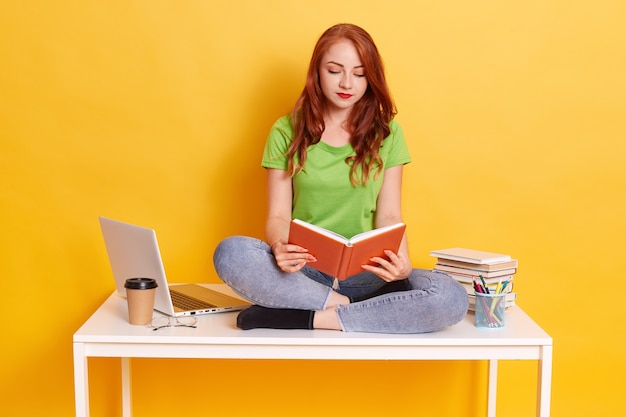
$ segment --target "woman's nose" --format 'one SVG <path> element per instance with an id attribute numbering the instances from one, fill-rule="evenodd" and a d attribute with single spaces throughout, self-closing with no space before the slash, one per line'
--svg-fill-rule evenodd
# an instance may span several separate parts
<path id="1" fill-rule="evenodd" d="M 343 74 L 340 81 L 340 87 L 343 88 L 351 88 L 352 84 L 352 82 L 350 74 Z"/>

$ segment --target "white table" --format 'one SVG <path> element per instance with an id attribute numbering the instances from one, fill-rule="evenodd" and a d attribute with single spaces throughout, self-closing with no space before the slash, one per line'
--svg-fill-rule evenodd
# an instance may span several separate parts
<path id="1" fill-rule="evenodd" d="M 88 357 L 120 357 L 122 364 L 122 404 L 124 417 L 131 417 L 131 385 L 130 358 L 203 358 L 288 359 L 387 360 L 489 360 L 487 416 L 495 417 L 498 360 L 538 360 L 537 401 L 536 416 L 548 417 L 550 413 L 550 401 L 552 358 L 552 338 L 518 307 L 510 308 L 506 314 L 506 326 L 502 329 L 479 329 L 474 326 L 474 317 L 471 313 L 459 324 L 438 332 L 414 335 L 402 335 L 355 333 L 321 330 L 283 330 L 261 329 L 242 331 L 235 327 L 236 313 L 225 313 L 199 316 L 198 328 L 167 328 L 154 331 L 147 327 L 128 325 L 126 300 L 114 292 L 74 335 L 73 340 L 76 417 L 89 416 Z M 221 283 L 208 286 L 229 292 Z"/>

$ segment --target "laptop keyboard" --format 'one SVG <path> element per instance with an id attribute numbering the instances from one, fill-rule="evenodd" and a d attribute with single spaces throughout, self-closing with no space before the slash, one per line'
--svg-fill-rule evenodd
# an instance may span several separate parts
<path id="1" fill-rule="evenodd" d="M 214 305 L 178 292 L 170 288 L 170 292 L 172 300 L 174 306 L 185 311 L 190 310 L 200 310 L 204 309 L 215 308 L 216 306 Z"/>

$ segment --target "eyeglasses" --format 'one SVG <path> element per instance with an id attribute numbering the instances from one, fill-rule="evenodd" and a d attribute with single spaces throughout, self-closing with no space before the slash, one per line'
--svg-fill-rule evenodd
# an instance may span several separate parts
<path id="1" fill-rule="evenodd" d="M 164 316 L 160 317 L 156 317 L 146 325 L 154 330 L 153 331 L 168 327 L 184 327 L 197 328 L 197 318 L 189 316 L 179 317 L 167 317 Z"/>

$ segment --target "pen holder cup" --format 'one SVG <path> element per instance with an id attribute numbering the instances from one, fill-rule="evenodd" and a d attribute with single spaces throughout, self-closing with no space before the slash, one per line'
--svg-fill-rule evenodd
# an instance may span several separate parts
<path id="1" fill-rule="evenodd" d="M 506 294 L 495 294 L 475 293 L 476 302 L 475 307 L 475 326 L 481 328 L 502 328 L 505 324 L 505 300 Z"/>

